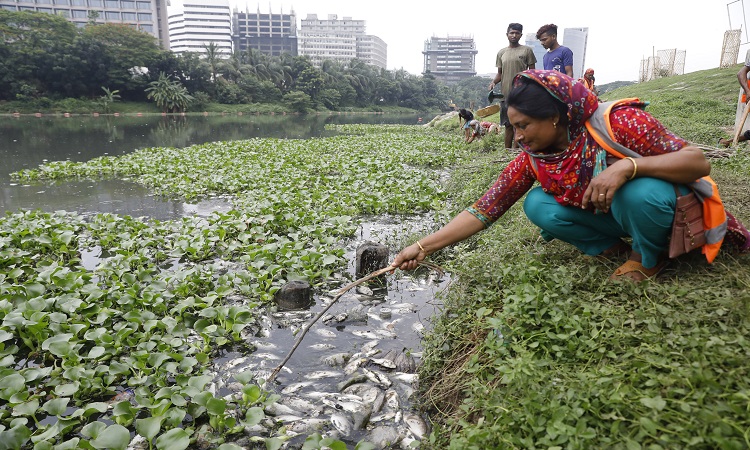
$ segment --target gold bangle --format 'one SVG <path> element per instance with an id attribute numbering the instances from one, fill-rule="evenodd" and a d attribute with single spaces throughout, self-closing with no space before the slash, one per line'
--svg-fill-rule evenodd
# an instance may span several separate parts
<path id="1" fill-rule="evenodd" d="M 426 252 L 424 248 L 419 241 L 420 240 L 416 241 L 416 243 L 420 249 L 420 250 L 426 254 Z"/>
<path id="2" fill-rule="evenodd" d="M 633 171 L 631 175 L 627 180 L 629 181 L 634 179 L 637 173 L 637 168 L 638 170 L 637 164 L 634 158 L 632 157 L 627 157 L 624 159 L 627 159 L 631 161 L 633 165 Z"/>

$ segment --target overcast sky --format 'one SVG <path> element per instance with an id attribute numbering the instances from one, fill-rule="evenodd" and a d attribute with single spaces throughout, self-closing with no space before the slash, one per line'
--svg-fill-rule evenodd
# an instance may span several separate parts
<path id="1" fill-rule="evenodd" d="M 428 1 L 404 0 L 298 0 L 294 2 L 229 0 L 242 11 L 273 13 L 296 11 L 298 22 L 309 14 L 317 14 L 319 19 L 325 19 L 330 14 L 366 21 L 366 31 L 383 39 L 387 45 L 387 69 L 402 69 L 414 74 L 422 73 L 424 41 L 433 36 L 470 36 L 474 38 L 478 52 L 476 56 L 476 69 L 479 75 L 496 73 L 495 56 L 500 47 L 507 46 L 506 29 L 509 22 L 520 22 L 524 27 L 524 33 L 535 32 L 542 24 L 553 23 L 559 26 L 559 41 L 563 40 L 563 29 L 567 27 L 589 27 L 589 35 L 585 66 L 595 69 L 597 85 L 620 80 L 633 81 L 638 79 L 641 60 L 651 55 L 654 50 L 677 49 L 686 51 L 685 73 L 719 67 L 724 31 L 730 28 L 743 28 L 739 62 L 743 61 L 745 53 L 749 48 L 744 16 L 750 17 L 750 0 L 745 8 L 743 0 L 633 0 L 622 2 L 601 1 L 521 0 L 511 2 L 492 0 L 485 2 L 448 0 Z"/>

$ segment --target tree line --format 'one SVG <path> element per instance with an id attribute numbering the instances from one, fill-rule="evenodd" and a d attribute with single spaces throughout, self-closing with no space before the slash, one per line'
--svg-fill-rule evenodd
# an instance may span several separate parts
<path id="1" fill-rule="evenodd" d="M 43 107 L 45 102 L 68 98 L 144 101 L 153 100 L 165 111 L 182 111 L 212 102 L 225 104 L 282 103 L 299 112 L 310 109 L 372 108 L 395 106 L 421 110 L 449 110 L 453 105 L 468 106 L 482 102 L 488 81 L 477 76 L 457 85 L 447 86 L 428 73 L 422 76 L 413 75 L 403 70 L 388 70 L 375 67 L 356 59 L 343 63 L 327 59 L 319 69 L 307 57 L 288 54 L 269 56 L 255 49 L 237 52 L 226 58 L 212 42 L 206 45 L 204 54 L 192 53 L 175 54 L 160 47 L 154 36 L 123 24 L 98 24 L 93 21 L 81 28 L 59 16 L 43 13 L 0 10 L 0 100 L 17 100 L 35 102 Z"/>

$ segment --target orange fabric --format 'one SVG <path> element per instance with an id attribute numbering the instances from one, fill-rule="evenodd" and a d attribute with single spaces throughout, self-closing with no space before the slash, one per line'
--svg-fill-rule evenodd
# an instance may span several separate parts
<path id="1" fill-rule="evenodd" d="M 708 176 L 701 178 L 712 185 L 712 196 L 703 198 L 703 223 L 704 229 L 708 233 L 725 225 L 727 220 L 726 213 L 715 182 Z M 602 137 L 600 132 L 587 120 L 586 125 L 587 129 L 597 142 L 609 153 L 619 158 L 626 157 L 624 155 L 610 146 L 606 142 Z M 718 254 L 723 241 L 723 238 L 713 243 L 706 243 L 702 248 L 702 252 L 705 256 L 708 262 L 712 263 L 715 258 Z M 625 99 L 619 100 L 608 107 L 604 116 L 608 118 L 612 108 L 620 103 L 634 100 L 638 101 L 637 97 L 636 99 Z M 607 128 L 607 132 L 612 140 L 614 140 L 614 134 L 609 120 L 605 120 Z"/>

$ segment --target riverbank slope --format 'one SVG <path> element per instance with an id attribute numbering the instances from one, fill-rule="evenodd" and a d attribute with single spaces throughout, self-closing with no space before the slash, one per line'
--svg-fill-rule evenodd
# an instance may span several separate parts
<path id="1" fill-rule="evenodd" d="M 481 449 L 492 448 L 745 448 L 750 447 L 748 406 L 750 397 L 750 280 L 749 257 L 723 253 L 709 266 L 701 254 L 683 256 L 673 262 L 657 281 L 638 285 L 609 283 L 606 278 L 622 261 L 604 262 L 582 255 L 570 246 L 556 241 L 545 243 L 518 207 L 512 208 L 494 227 L 433 257 L 457 277 L 447 295 L 445 312 L 426 341 L 420 377 L 425 403 L 436 425 L 429 448 Z M 728 151 L 714 148 L 717 138 L 731 136 L 737 100 L 736 68 L 708 70 L 630 86 L 605 94 L 604 100 L 637 96 L 652 103 L 647 109 L 673 131 L 705 148 L 711 157 L 712 177 L 717 181 L 727 208 L 746 224 L 750 224 L 750 196 L 747 188 L 750 166 L 747 146 Z M 482 195 L 511 156 L 501 152 L 481 153 L 454 173 L 450 197 L 455 199 L 456 212 Z"/>

